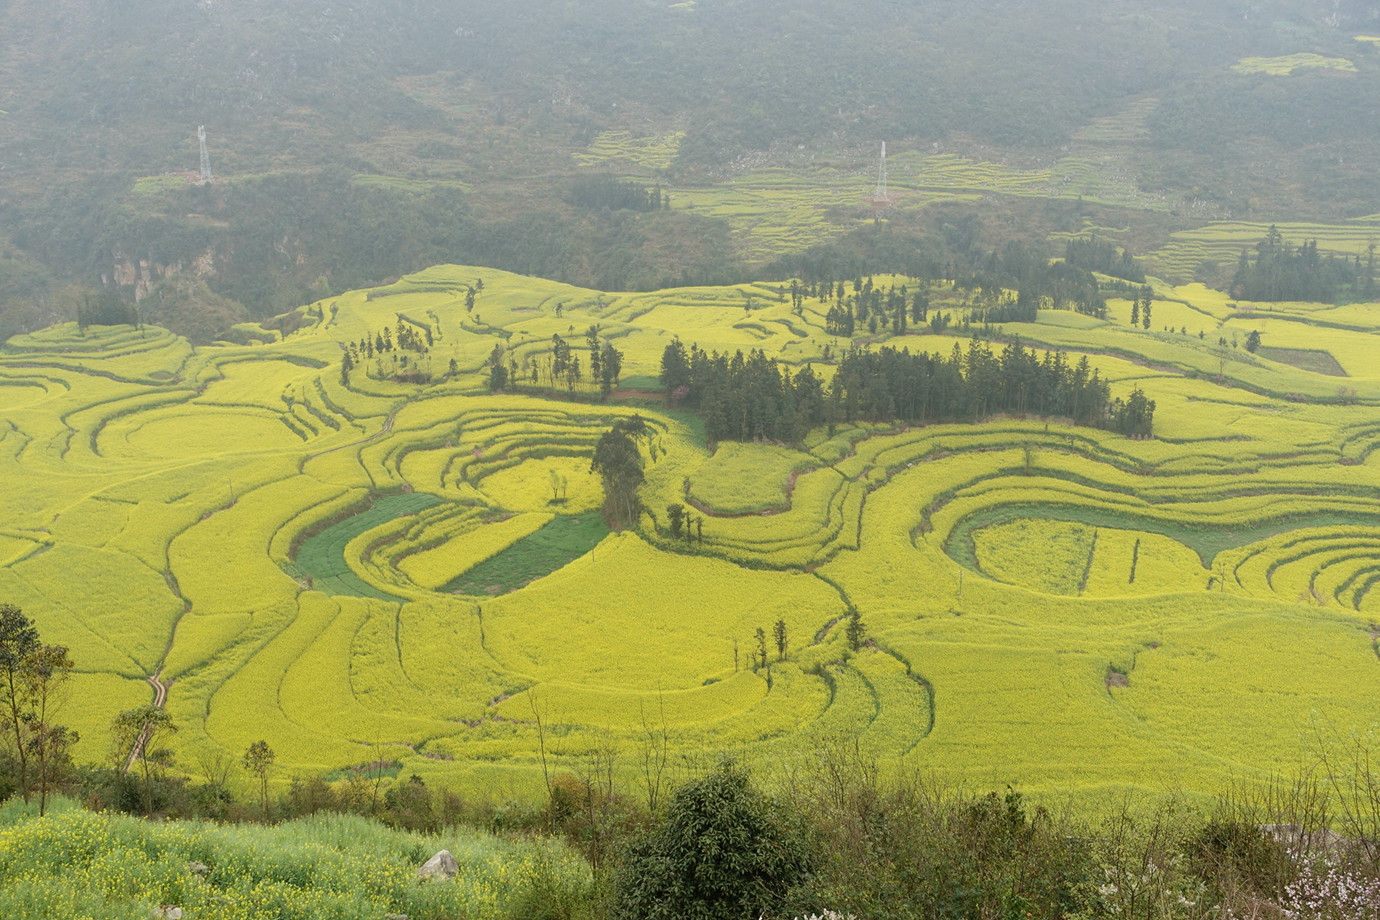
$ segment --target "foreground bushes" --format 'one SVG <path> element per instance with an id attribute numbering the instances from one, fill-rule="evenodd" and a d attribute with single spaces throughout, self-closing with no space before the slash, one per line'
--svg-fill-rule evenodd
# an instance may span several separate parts
<path id="1" fill-rule="evenodd" d="M 0 916 L 139 916 L 163 902 L 189 909 L 188 917 L 264 917 L 559 918 L 750 920 L 854 915 L 859 920 L 1210 920 L 1380 920 L 1380 789 L 1363 756 L 1331 757 L 1292 781 L 1232 791 L 1206 810 L 1175 797 L 1123 796 L 1060 813 L 1031 802 L 1014 790 L 970 795 L 915 775 L 885 777 L 855 742 L 834 741 L 769 774 L 727 762 L 682 784 L 672 795 L 642 804 L 619 792 L 611 760 L 585 775 L 557 774 L 542 805 L 475 803 L 429 788 L 417 778 L 355 773 L 337 782 L 297 781 L 269 812 L 276 818 L 315 813 L 274 827 L 143 820 L 85 811 L 65 802 L 44 820 L 29 816 L 15 799 L 0 812 Z M 412 875 L 422 860 L 444 845 L 460 858 L 460 878 L 447 886 L 420 886 Z M 208 801 L 222 814 L 245 821 L 264 811 L 170 784 L 171 800 Z M 111 804 L 120 804 L 122 785 L 110 783 Z M 341 808 L 367 811 L 370 817 L 336 814 Z"/>
<path id="2" fill-rule="evenodd" d="M 812 861 L 808 836 L 800 817 L 781 810 L 749 784 L 748 773 L 727 764 L 711 774 L 683 785 L 675 794 L 661 823 L 631 844 L 616 875 L 612 916 L 619 920 L 709 920 L 780 915 L 790 895 L 805 881 Z"/>

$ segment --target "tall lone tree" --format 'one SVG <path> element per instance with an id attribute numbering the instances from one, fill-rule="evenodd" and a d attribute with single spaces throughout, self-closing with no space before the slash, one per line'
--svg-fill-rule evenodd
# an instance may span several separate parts
<path id="1" fill-rule="evenodd" d="M 265 822 L 269 817 L 268 781 L 270 771 L 275 760 L 275 754 L 265 740 L 260 740 L 249 745 L 243 756 L 243 765 L 246 770 L 257 778 L 260 788 L 261 805 Z"/>
<path id="2" fill-rule="evenodd" d="M 640 416 L 635 415 L 615 421 L 612 427 L 602 435 L 596 445 L 590 471 L 600 475 L 605 495 L 603 510 L 605 519 L 612 529 L 621 529 L 631 525 L 636 521 L 641 508 L 637 490 L 645 479 L 640 443 L 648 437 L 649 430 Z"/>
<path id="3" fill-rule="evenodd" d="M 787 628 L 784 619 L 778 619 L 773 628 L 773 635 L 778 653 L 778 661 L 785 660 L 788 645 Z"/>
<path id="4" fill-rule="evenodd" d="M 0 745 L 9 749 L 10 779 L 14 789 L 28 802 L 37 782 L 40 799 L 40 816 L 45 813 L 49 790 L 68 761 L 68 751 L 78 738 L 77 733 L 52 721 L 65 698 L 65 689 L 74 666 L 65 646 L 40 644 L 35 627 L 17 606 L 0 604 Z"/>
<path id="5" fill-rule="evenodd" d="M 0 608 L 0 721 L 3 725 L 5 740 L 14 747 L 14 785 L 27 803 L 29 796 L 28 773 L 29 748 L 26 727 L 29 723 L 30 708 L 27 687 L 26 674 L 30 660 L 40 647 L 37 629 L 18 607 L 4 603 Z"/>
<path id="6" fill-rule="evenodd" d="M 62 725 L 55 724 L 53 720 L 65 697 L 65 693 L 74 665 L 64 645 L 42 645 L 31 654 L 24 674 L 28 703 L 28 745 L 33 756 L 35 777 L 39 794 L 40 816 L 44 816 L 50 790 L 68 764 L 70 748 L 79 740 L 78 733 Z"/>

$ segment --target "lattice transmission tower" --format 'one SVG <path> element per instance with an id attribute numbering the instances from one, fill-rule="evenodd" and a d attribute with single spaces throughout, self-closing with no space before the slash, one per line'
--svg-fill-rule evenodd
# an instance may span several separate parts
<path id="1" fill-rule="evenodd" d="M 879 161 L 877 186 L 874 195 L 874 200 L 880 203 L 889 202 L 887 187 L 886 160 L 886 146 L 884 140 L 881 145 L 881 151 Z"/>
<path id="2" fill-rule="evenodd" d="M 867 199 L 874 213 L 892 208 L 892 202 L 889 196 L 887 186 L 886 155 L 886 144 L 882 142 L 879 160 L 877 182 L 874 193 Z"/>
<path id="3" fill-rule="evenodd" d="M 199 126 L 197 131 L 200 161 L 199 170 L 199 184 L 206 184 L 212 182 L 212 175 L 206 136 L 205 126 Z"/>

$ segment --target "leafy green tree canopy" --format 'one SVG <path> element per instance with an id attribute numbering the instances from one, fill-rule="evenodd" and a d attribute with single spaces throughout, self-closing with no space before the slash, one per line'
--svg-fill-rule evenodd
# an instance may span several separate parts
<path id="1" fill-rule="evenodd" d="M 728 762 L 709 775 L 686 784 L 675 793 L 663 821 L 632 845 L 615 880 L 613 919 L 620 920 L 744 920 L 780 913 L 791 890 L 805 882 L 812 863 L 811 848 L 804 830 L 751 785 L 747 772 Z"/>

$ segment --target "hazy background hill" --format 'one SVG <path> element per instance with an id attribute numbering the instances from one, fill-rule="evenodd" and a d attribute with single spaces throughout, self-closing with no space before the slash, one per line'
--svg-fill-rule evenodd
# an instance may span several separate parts
<path id="1" fill-rule="evenodd" d="M 1242 0 L 903 2 L 732 0 L 534 0 L 520 4 L 383 1 L 354 4 L 146 0 L 7 0 L 0 13 L 0 336 L 70 315 L 76 303 L 103 285 L 140 298 L 146 315 L 204 338 L 240 316 L 267 316 L 329 292 L 369 284 L 439 261 L 479 263 L 610 289 L 721 281 L 787 269 L 744 251 L 723 218 L 682 209 L 612 207 L 579 183 L 603 172 L 670 189 L 714 187 L 755 166 L 802 170 L 822 161 L 870 170 L 882 139 L 896 150 L 947 150 L 1019 168 L 1049 162 L 1101 119 L 1140 113 L 1124 135 L 1136 184 L 1202 206 L 1145 220 L 1147 234 L 1162 234 L 1207 215 L 1258 220 L 1346 218 L 1379 212 L 1380 44 L 1356 38 L 1380 33 L 1380 4 L 1358 0 Z M 980 223 L 967 248 L 995 247 L 1008 238 L 1038 239 L 1067 216 L 997 199 L 891 221 L 902 248 L 971 213 Z M 582 161 L 576 156 L 612 131 L 678 138 L 669 156 Z M 1302 66 L 1284 80 L 1239 62 L 1306 53 L 1352 66 Z M 195 186 L 198 124 L 207 125 L 216 185 Z M 951 235 L 935 243 L 934 258 L 963 258 Z M 872 242 L 841 241 L 866 256 Z"/>

